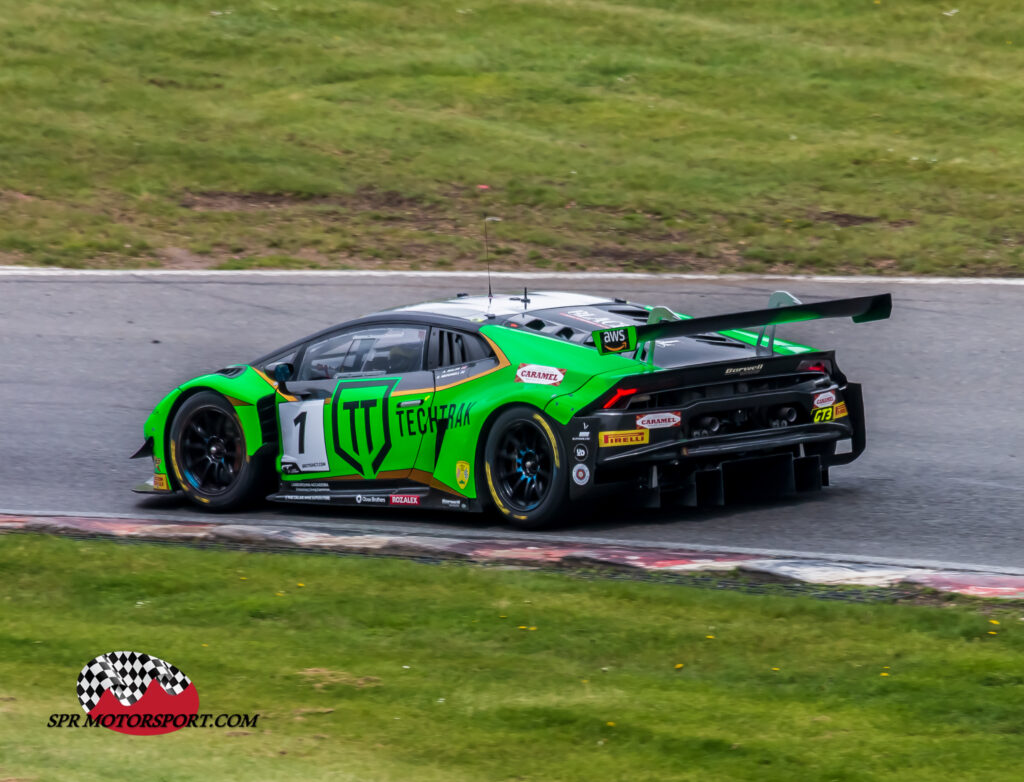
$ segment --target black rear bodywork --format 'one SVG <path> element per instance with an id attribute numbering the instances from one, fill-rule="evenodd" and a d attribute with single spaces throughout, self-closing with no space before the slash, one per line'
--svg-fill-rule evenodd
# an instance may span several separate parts
<path id="1" fill-rule="evenodd" d="M 647 506 L 671 502 L 691 506 L 710 506 L 789 495 L 827 486 L 829 468 L 855 460 L 865 449 L 865 422 L 860 384 L 850 383 L 837 368 L 833 351 L 766 356 L 746 347 L 736 359 L 648 373 L 623 379 L 571 421 L 563 433 L 574 471 L 583 467 L 592 480 L 571 482 L 571 497 L 584 497 L 595 485 L 629 481 L 645 492 Z"/>

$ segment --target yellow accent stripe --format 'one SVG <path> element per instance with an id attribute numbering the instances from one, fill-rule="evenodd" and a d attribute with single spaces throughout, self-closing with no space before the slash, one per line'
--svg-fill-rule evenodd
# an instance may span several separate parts
<path id="1" fill-rule="evenodd" d="M 542 426 L 551 440 L 554 454 L 555 467 L 560 468 L 559 448 L 552 431 L 547 423 L 540 414 L 534 414 L 533 416 Z"/>
<path id="2" fill-rule="evenodd" d="M 264 372 L 254 367 L 251 367 L 254 371 L 278 393 L 288 401 L 298 401 L 298 398 L 292 395 L 281 392 L 278 388 L 278 383 L 269 378 Z"/>

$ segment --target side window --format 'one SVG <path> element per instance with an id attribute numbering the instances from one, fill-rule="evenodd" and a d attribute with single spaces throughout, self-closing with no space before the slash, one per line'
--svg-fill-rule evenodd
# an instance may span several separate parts
<path id="1" fill-rule="evenodd" d="M 494 354 L 487 342 L 478 335 L 442 329 L 434 329 L 431 334 L 430 349 L 428 357 L 428 368 L 433 369 L 463 365 L 472 363 L 486 359 L 492 359 L 496 362 Z"/>
<path id="2" fill-rule="evenodd" d="M 302 362 L 297 374 L 297 380 L 321 380 L 353 375 L 366 376 L 379 376 L 419 371 L 422 367 L 427 328 L 396 326 L 376 326 L 349 330 L 326 338 L 310 345 L 305 352 Z"/>

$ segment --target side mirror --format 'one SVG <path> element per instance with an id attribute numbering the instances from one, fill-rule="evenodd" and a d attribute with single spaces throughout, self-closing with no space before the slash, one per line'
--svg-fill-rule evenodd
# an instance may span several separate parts
<path id="1" fill-rule="evenodd" d="M 292 376 L 294 372 L 294 366 L 289 363 L 278 363 L 274 369 L 274 377 L 278 384 L 278 389 L 283 393 L 287 393 L 286 383 Z"/>

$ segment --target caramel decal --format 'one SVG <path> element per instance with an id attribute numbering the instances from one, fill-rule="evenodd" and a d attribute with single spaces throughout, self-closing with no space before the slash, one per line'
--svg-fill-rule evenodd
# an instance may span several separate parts
<path id="1" fill-rule="evenodd" d="M 516 372 L 516 382 L 521 382 L 531 384 L 558 386 L 563 382 L 566 371 L 565 369 L 533 364 L 520 364 Z"/>

